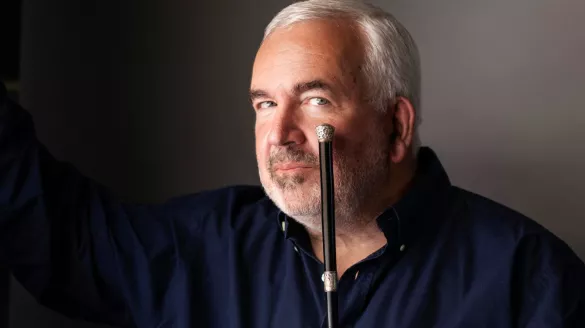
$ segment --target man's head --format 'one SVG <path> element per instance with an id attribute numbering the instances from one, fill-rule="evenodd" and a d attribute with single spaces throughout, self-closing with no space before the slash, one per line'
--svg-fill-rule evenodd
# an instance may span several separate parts
<path id="1" fill-rule="evenodd" d="M 281 11 L 266 28 L 265 37 L 256 57 L 253 70 L 250 93 L 252 104 L 256 111 L 256 150 L 261 181 L 268 195 L 286 213 L 308 227 L 318 230 L 320 226 L 320 196 L 318 148 L 315 126 L 328 122 L 336 128 L 334 143 L 334 175 L 338 224 L 341 228 L 352 225 L 352 221 L 378 204 L 385 195 L 391 176 L 391 169 L 411 157 L 418 145 L 415 129 L 418 121 L 414 108 L 418 109 L 420 84 L 418 55 L 415 44 L 405 29 L 391 16 L 376 8 L 354 1 L 322 1 L 316 0 L 295 3 Z"/>

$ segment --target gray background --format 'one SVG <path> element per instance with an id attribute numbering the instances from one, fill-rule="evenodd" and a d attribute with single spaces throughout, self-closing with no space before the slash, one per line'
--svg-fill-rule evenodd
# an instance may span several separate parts
<path id="1" fill-rule="evenodd" d="M 237 183 L 258 183 L 253 144 L 254 114 L 246 98 L 251 66 L 265 23 L 290 0 L 160 1 L 156 4 L 139 0 L 119 1 L 26 0 L 24 6 L 21 103 L 34 114 L 40 138 L 58 158 L 73 162 L 86 174 L 102 182 L 128 200 L 160 201 L 170 196 Z M 423 110 L 422 141 L 436 150 L 455 184 L 499 201 L 537 220 L 570 244 L 581 257 L 585 259 L 585 172 L 584 126 L 585 113 L 585 2 L 581 0 L 451 0 L 443 1 L 397 0 L 375 2 L 394 13 L 411 31 L 421 50 L 423 73 Z M 93 327 L 64 318 L 36 305 L 17 283 L 12 283 L 11 327 Z M 218 130 L 227 137 L 214 138 Z"/>

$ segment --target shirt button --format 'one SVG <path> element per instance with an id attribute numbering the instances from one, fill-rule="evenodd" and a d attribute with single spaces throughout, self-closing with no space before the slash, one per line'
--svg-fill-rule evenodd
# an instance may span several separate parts
<path id="1" fill-rule="evenodd" d="M 285 221 L 282 221 L 281 224 L 282 230 L 284 233 L 285 229 Z"/>
<path id="2" fill-rule="evenodd" d="M 324 272 L 321 277 L 321 279 L 324 283 Z"/>
<path id="3" fill-rule="evenodd" d="M 294 245 L 294 249 L 298 254 L 299 251 L 297 247 L 295 246 Z"/>
<path id="4" fill-rule="evenodd" d="M 357 280 L 359 274 L 359 270 L 357 271 L 356 272 L 354 279 L 355 280 Z"/>
<path id="5" fill-rule="evenodd" d="M 403 252 L 405 250 L 406 246 L 404 244 L 400 246 L 400 251 Z"/>

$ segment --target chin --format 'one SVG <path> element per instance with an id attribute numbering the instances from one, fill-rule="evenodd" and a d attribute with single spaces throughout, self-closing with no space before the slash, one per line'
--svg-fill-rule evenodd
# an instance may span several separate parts
<path id="1" fill-rule="evenodd" d="M 275 182 L 270 181 L 268 184 L 263 182 L 264 189 L 269 198 L 285 213 L 289 216 L 294 218 L 305 217 L 320 216 L 321 207 L 320 202 L 320 189 L 318 185 L 315 186 L 307 181 L 292 188 L 281 188 Z"/>

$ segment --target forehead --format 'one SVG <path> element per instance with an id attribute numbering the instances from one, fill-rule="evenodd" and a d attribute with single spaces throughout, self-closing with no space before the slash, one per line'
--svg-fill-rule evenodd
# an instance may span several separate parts
<path id="1" fill-rule="evenodd" d="M 279 28 L 272 32 L 264 41 L 258 51 L 254 64 L 252 75 L 252 87 L 272 87 L 289 83 L 295 83 L 305 79 L 342 79 L 349 78 L 359 70 L 362 59 L 362 48 L 358 30 L 346 20 L 314 20 L 294 24 L 285 28 Z"/>

